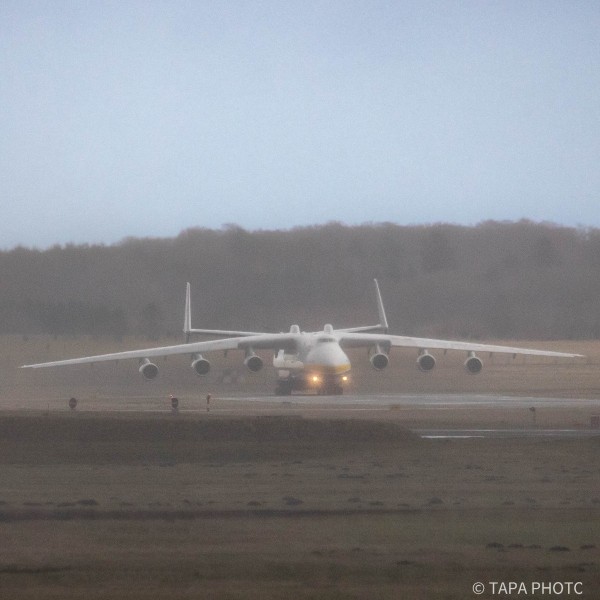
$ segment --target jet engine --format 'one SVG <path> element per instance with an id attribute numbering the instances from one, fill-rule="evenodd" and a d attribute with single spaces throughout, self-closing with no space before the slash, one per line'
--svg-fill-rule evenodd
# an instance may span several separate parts
<path id="1" fill-rule="evenodd" d="M 256 372 L 260 371 L 263 367 L 263 361 L 257 354 L 252 353 L 247 355 L 244 361 L 245 366 L 252 372 Z"/>
<path id="2" fill-rule="evenodd" d="M 210 370 L 210 362 L 202 357 L 202 355 L 198 354 L 195 355 L 191 364 L 191 367 L 195 372 L 198 376 L 204 376 L 208 374 Z"/>
<path id="3" fill-rule="evenodd" d="M 483 364 L 481 360 L 472 352 L 470 352 L 468 357 L 464 364 L 465 369 L 472 374 L 477 374 L 483 369 Z"/>
<path id="4" fill-rule="evenodd" d="M 388 355 L 381 351 L 378 351 L 370 357 L 370 361 L 373 367 L 377 370 L 382 370 L 386 368 L 389 363 L 389 359 Z"/>
<path id="5" fill-rule="evenodd" d="M 148 359 L 144 359 L 142 363 L 139 368 L 139 373 L 147 380 L 152 380 L 156 378 L 159 372 L 157 365 L 153 363 Z"/>
<path id="6" fill-rule="evenodd" d="M 426 351 L 420 352 L 417 362 L 418 368 L 422 371 L 427 372 L 433 370 L 436 364 L 436 361 L 434 357 Z"/>

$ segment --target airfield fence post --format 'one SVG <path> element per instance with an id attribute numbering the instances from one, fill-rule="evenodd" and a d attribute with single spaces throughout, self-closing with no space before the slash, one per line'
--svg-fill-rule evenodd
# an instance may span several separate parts
<path id="1" fill-rule="evenodd" d="M 529 409 L 532 414 L 532 419 L 533 425 L 535 428 L 536 424 L 536 408 L 534 407 L 530 407 L 530 409 Z"/>

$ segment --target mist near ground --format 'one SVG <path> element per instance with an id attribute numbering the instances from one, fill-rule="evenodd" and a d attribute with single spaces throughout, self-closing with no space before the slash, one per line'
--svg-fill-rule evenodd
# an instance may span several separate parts
<path id="1" fill-rule="evenodd" d="M 78 245 L 56 246 L 44 251 L 20 247 L 0 253 L 0 334 L 87 334 L 118 337 L 134 333 L 152 339 L 181 334 L 186 282 L 191 282 L 193 327 L 283 331 L 296 322 L 305 330 L 321 329 L 326 322 L 338 327 L 374 324 L 378 320 L 372 278 L 379 280 L 392 333 L 463 338 L 587 339 L 600 337 L 600 230 L 565 227 L 546 223 L 488 221 L 473 227 L 453 225 L 401 226 L 388 223 L 348 226 L 337 223 L 286 230 L 248 231 L 234 224 L 218 229 L 187 229 L 174 238 L 131 238 L 114 245 Z"/>

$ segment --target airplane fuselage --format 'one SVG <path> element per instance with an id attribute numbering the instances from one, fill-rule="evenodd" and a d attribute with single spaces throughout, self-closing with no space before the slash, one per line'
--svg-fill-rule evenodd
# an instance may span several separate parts
<path id="1" fill-rule="evenodd" d="M 344 384 L 348 381 L 348 374 L 351 368 L 350 360 L 340 345 L 337 337 L 331 325 L 326 325 L 322 332 L 306 333 L 297 333 L 295 337 L 295 352 L 280 351 L 274 355 L 273 365 L 277 371 L 278 379 L 277 392 L 285 396 L 293 390 L 308 390 L 312 389 L 320 393 L 326 393 L 337 394 L 342 393 Z"/>

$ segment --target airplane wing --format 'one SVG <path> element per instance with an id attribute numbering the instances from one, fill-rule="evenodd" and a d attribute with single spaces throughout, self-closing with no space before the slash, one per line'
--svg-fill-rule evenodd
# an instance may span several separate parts
<path id="1" fill-rule="evenodd" d="M 414 348 L 421 350 L 431 350 L 435 349 L 464 351 L 469 352 L 483 352 L 528 355 L 562 358 L 576 358 L 584 355 L 552 351 L 476 343 L 460 341 L 455 341 L 392 335 L 360 333 L 337 331 L 340 345 L 347 347 L 370 347 L 378 345 L 383 348 L 397 347 Z"/>
<path id="2" fill-rule="evenodd" d="M 107 361 L 115 361 L 131 359 L 147 359 L 172 355 L 199 354 L 205 352 L 236 350 L 272 349 L 277 350 L 282 349 L 294 351 L 296 344 L 297 336 L 287 333 L 278 334 L 261 334 L 250 336 L 241 336 L 224 339 L 190 343 L 169 346 L 127 351 L 41 363 L 21 366 L 21 368 L 41 368 L 83 364 L 90 364 Z"/>
<path id="3" fill-rule="evenodd" d="M 584 355 L 551 351 L 467 342 L 392 335 L 387 334 L 388 324 L 377 280 L 374 280 L 379 316 L 379 325 L 373 327 L 342 329 L 335 331 L 340 345 L 347 347 L 369 347 L 378 346 L 387 352 L 392 347 L 416 348 L 422 351 L 439 349 L 444 350 L 454 350 L 470 352 L 480 352 L 528 355 L 562 358 L 575 358 L 580 357 Z M 366 333 L 378 329 L 383 333 Z"/>
<path id="4" fill-rule="evenodd" d="M 263 334 L 260 332 L 251 332 L 243 331 L 225 330 L 203 329 L 190 329 L 184 332 L 187 334 L 196 334 L 209 336 L 222 337 L 241 337 L 258 336 Z"/>

